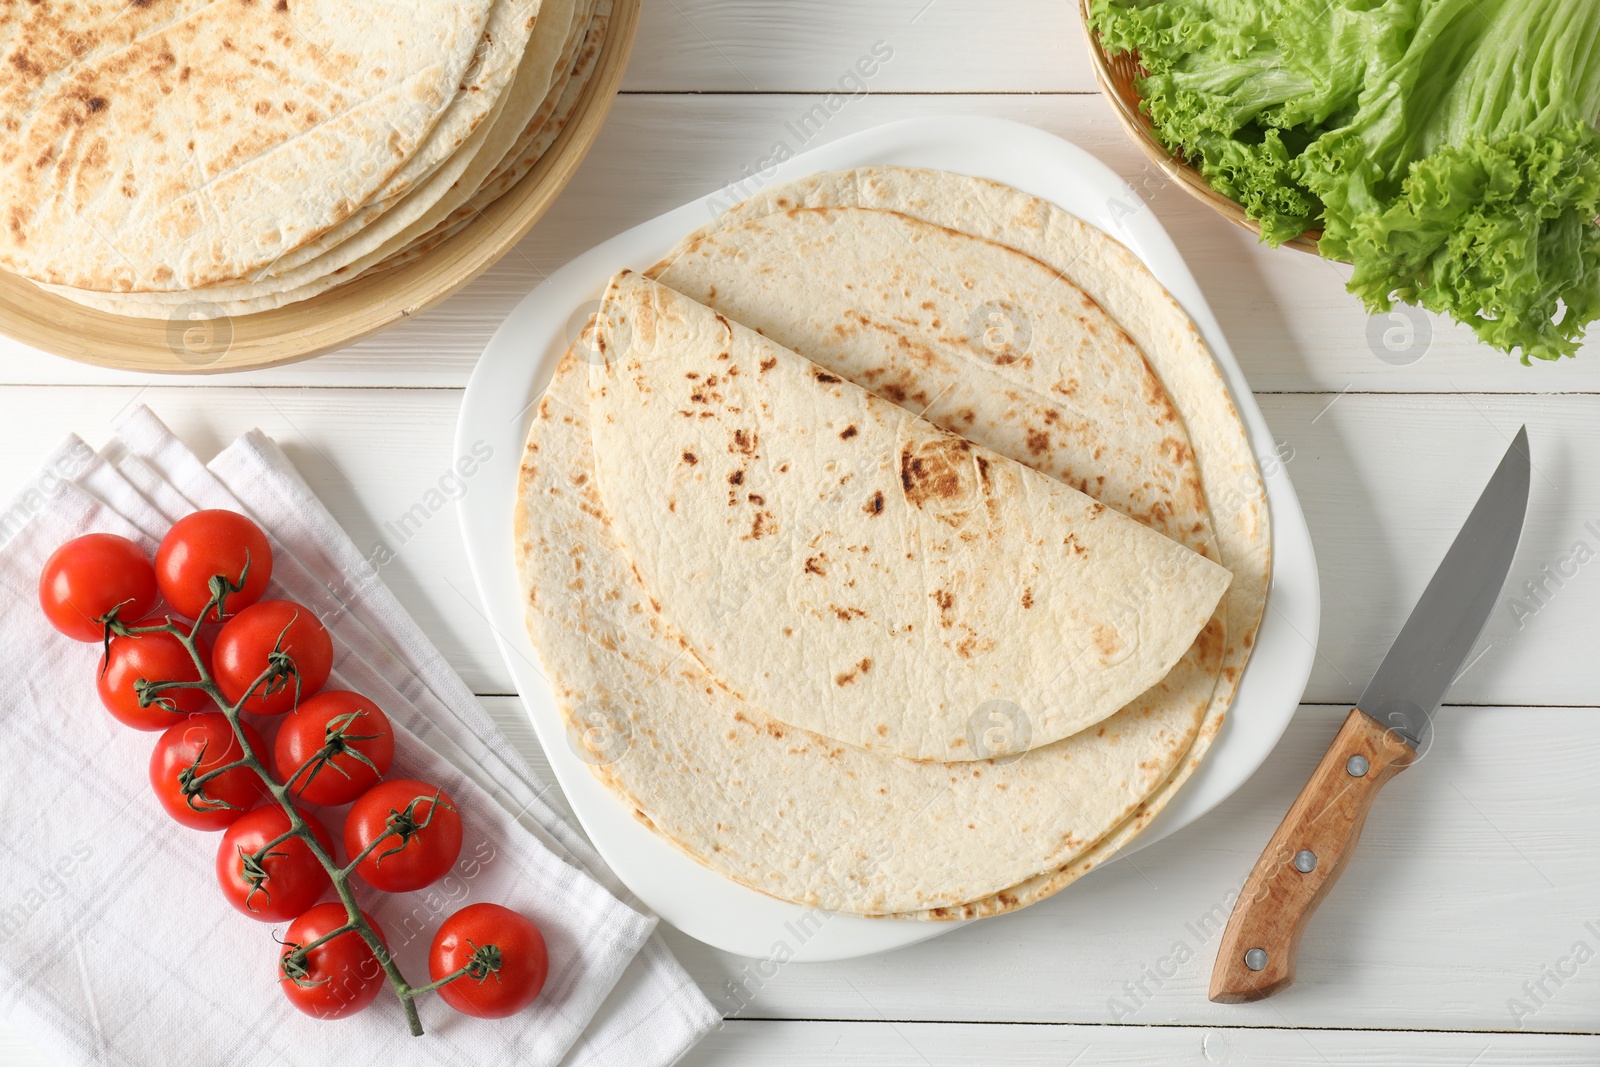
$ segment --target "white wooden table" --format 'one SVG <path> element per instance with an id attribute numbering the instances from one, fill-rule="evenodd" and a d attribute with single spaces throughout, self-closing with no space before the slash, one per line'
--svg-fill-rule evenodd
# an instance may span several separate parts
<path id="1" fill-rule="evenodd" d="M 668 940 L 730 1021 L 689 1058 L 692 1064 L 1408 1064 L 1600 1063 L 1600 561 L 1600 377 L 1600 342 L 1575 361 L 1528 368 L 1475 344 L 1465 330 L 1423 317 L 1400 354 L 1383 346 L 1406 338 L 1405 320 L 1372 322 L 1344 291 L 1342 269 L 1294 251 L 1267 251 L 1164 182 L 1123 137 L 1094 88 L 1073 4 L 1062 0 L 650 0 L 623 95 L 592 154 L 554 210 L 504 262 L 446 305 L 376 339 L 310 363 L 223 379 L 147 379 L 93 370 L 0 342 L 0 492 L 19 487 L 49 446 L 74 429 L 96 442 L 134 402 L 149 404 L 204 455 L 255 425 L 274 435 L 361 544 L 409 509 L 446 471 L 461 387 L 497 322 L 538 279 L 601 239 L 733 180 L 795 135 L 787 128 L 881 40 L 894 55 L 821 131 L 825 139 L 905 116 L 956 113 L 1017 118 L 1077 141 L 1143 189 L 1205 288 L 1281 444 L 1316 539 L 1324 601 L 1322 649 L 1299 715 L 1268 764 L 1225 805 L 1185 831 L 1037 906 L 886 957 L 836 964 L 763 968 L 668 933 Z M 1478 659 L 1453 690 L 1431 755 L 1384 791 L 1354 862 L 1307 932 L 1297 985 L 1260 1005 L 1214 1006 L 1204 996 L 1228 893 L 1236 888 L 1389 643 L 1513 432 L 1528 423 L 1537 473 L 1522 551 Z M 443 510 L 404 544 L 385 578 L 530 756 L 540 759 L 476 603 L 454 515 Z M 0 1026 L 0 1065 L 44 1064 L 25 1039 Z"/>

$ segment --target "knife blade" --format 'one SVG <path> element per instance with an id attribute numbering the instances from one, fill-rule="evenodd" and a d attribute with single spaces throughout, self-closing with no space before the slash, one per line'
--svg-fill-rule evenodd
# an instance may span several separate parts
<path id="1" fill-rule="evenodd" d="M 1525 426 L 1518 433 L 1356 706 L 1394 730 L 1421 755 L 1431 738 L 1431 719 L 1483 630 L 1511 565 L 1523 524 L 1531 479 Z"/>
<path id="2" fill-rule="evenodd" d="M 1511 566 L 1525 518 L 1531 479 L 1526 426 L 1517 434 L 1357 704 L 1263 852 L 1242 889 L 1220 943 L 1208 997 L 1218 1003 L 1242 1003 L 1268 997 L 1293 983 L 1298 943 L 1306 923 L 1344 869 L 1380 787 L 1426 752 L 1432 737 L 1434 715 L 1479 639 Z"/>

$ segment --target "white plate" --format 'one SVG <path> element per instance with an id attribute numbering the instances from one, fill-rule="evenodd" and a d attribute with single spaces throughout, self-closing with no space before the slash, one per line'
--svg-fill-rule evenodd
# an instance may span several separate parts
<path id="1" fill-rule="evenodd" d="M 1271 435 L 1217 322 L 1169 237 L 1137 194 L 1105 165 L 1075 145 L 1028 126 L 986 117 L 910 119 L 866 130 L 802 154 L 756 177 L 660 216 L 603 243 L 563 267 L 521 301 L 488 345 L 466 389 L 456 434 L 457 457 L 493 452 L 458 506 L 471 567 L 499 646 L 563 790 L 596 847 L 625 883 L 665 920 L 702 942 L 750 957 L 826 960 L 863 956 L 923 941 L 962 925 L 826 916 L 757 893 L 705 868 L 640 825 L 630 810 L 602 787 L 569 744 L 561 715 L 541 674 L 524 625 L 513 558 L 512 524 L 517 473 L 535 401 L 613 273 L 625 267 L 643 271 L 661 258 L 680 238 L 762 187 L 819 172 L 876 164 L 931 168 L 994 179 L 1043 198 L 1116 236 L 1143 260 L 1195 321 L 1223 369 L 1263 470 L 1273 524 L 1274 571 L 1265 618 L 1233 708 L 1205 763 L 1124 856 L 1189 824 L 1225 799 L 1258 768 L 1287 727 L 1311 670 L 1319 624 L 1319 587 L 1310 535 Z M 1071 907 L 1071 889 L 1052 899 L 1050 906 Z"/>

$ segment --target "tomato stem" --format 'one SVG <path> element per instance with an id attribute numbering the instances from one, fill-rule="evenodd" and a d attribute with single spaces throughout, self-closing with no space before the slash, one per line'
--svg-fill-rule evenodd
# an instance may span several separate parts
<path id="1" fill-rule="evenodd" d="M 412 988 L 388 950 L 358 906 L 350 881 L 355 867 L 378 843 L 398 834 L 404 837 L 426 826 L 442 802 L 440 795 L 414 797 L 403 813 L 391 812 L 390 827 L 345 867 L 338 866 L 292 802 L 288 785 L 277 781 L 252 746 L 241 717 L 245 705 L 258 689 L 265 693 L 280 691 L 292 677 L 295 687 L 295 707 L 300 703 L 300 678 L 292 657 L 282 649 L 282 634 L 266 668 L 237 701 L 229 702 L 220 690 L 199 647 L 198 634 L 205 618 L 225 618 L 226 598 L 243 587 L 249 563 L 236 584 L 220 575 L 211 579 L 212 598 L 187 631 L 168 618 L 163 625 L 129 626 L 117 619 L 115 609 L 104 620 L 106 644 L 113 635 L 132 636 L 165 632 L 179 639 L 199 672 L 198 682 L 150 682 L 149 692 L 168 688 L 202 689 L 217 705 L 229 723 L 244 755 L 235 761 L 202 774 L 193 774 L 184 785 L 217 808 L 233 806 L 204 797 L 203 784 L 220 774 L 243 767 L 254 771 L 286 815 L 292 828 L 256 853 L 258 857 L 294 837 L 303 841 L 328 874 L 349 919 L 345 925 L 303 945 L 286 946 L 292 950 L 280 958 L 280 974 L 300 985 L 308 952 L 333 938 L 354 931 L 365 941 L 385 973 L 390 986 L 402 1005 L 412 1036 L 424 1034 L 414 999 L 464 975 L 471 967 L 421 988 Z M 432 802 L 427 819 L 415 821 L 414 808 L 425 799 Z M 337 739 L 330 733 L 326 750 L 345 741 L 366 739 L 343 734 L 343 726 Z M 189 770 L 198 770 L 203 751 Z M 291 776 L 291 782 L 305 769 L 304 765 Z M 190 807 L 198 797 L 190 794 Z"/>

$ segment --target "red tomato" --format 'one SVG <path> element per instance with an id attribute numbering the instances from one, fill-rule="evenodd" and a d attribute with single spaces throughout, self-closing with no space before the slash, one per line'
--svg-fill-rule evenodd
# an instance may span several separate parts
<path id="1" fill-rule="evenodd" d="M 378 784 L 357 799 L 347 815 L 344 831 L 345 851 L 353 859 L 379 837 L 385 837 L 355 869 L 372 887 L 389 892 L 404 892 L 424 888 L 444 876 L 455 862 L 462 846 L 462 828 L 459 813 L 450 797 L 434 786 L 417 780 L 399 779 Z M 387 834 L 391 828 L 399 832 Z"/>
<path id="2" fill-rule="evenodd" d="M 306 701 L 285 719 L 275 740 L 274 758 L 278 779 L 288 784 L 297 798 L 316 805 L 335 806 L 349 803 L 378 783 L 391 765 L 394 752 L 394 732 L 387 718 L 375 703 L 354 692 L 337 690 L 321 692 Z"/>
<path id="3" fill-rule="evenodd" d="M 333 886 L 328 874 L 304 840 L 295 836 L 272 847 L 262 859 L 255 854 L 290 830 L 290 819 L 276 802 L 270 802 L 240 817 L 225 831 L 216 858 L 216 873 L 224 896 L 239 911 L 263 922 L 287 922 L 307 911 Z M 302 815 L 313 834 L 331 859 L 333 842 L 326 828 L 312 816 Z"/>
<path id="4" fill-rule="evenodd" d="M 546 943 L 537 925 L 519 913 L 493 903 L 476 903 L 459 910 L 444 921 L 432 943 L 429 955 L 430 980 L 437 981 L 467 967 L 466 974 L 438 988 L 439 996 L 455 1010 L 473 1017 L 489 1019 L 505 1018 L 526 1009 L 543 989 L 549 971 Z"/>
<path id="5" fill-rule="evenodd" d="M 305 953 L 299 948 L 347 924 L 348 912 L 341 902 L 326 902 L 312 907 L 289 925 L 279 963 L 279 985 L 294 1006 L 308 1015 L 325 1020 L 344 1018 L 359 1012 L 371 1004 L 387 981 L 380 963 L 363 937 L 353 930 L 333 938 Z M 375 932 L 381 945 L 387 941 L 377 924 L 363 911 L 362 916 Z"/>
<path id="6" fill-rule="evenodd" d="M 213 708 L 211 700 L 202 690 L 183 688 L 163 690 L 155 694 L 142 707 L 136 687 L 136 682 L 200 681 L 200 670 L 180 639 L 171 634 L 159 632 L 134 636 L 115 636 L 110 641 L 105 665 L 97 680 L 97 688 L 103 704 L 118 721 L 133 728 L 146 731 L 165 730 L 185 715 Z M 201 654 L 206 655 L 205 642 L 201 640 Z M 188 625 L 177 619 L 180 626 Z"/>
<path id="7" fill-rule="evenodd" d="M 270 600 L 253 605 L 226 622 L 216 638 L 212 660 L 213 674 L 219 688 L 229 702 L 237 702 L 275 661 L 282 665 L 282 673 L 253 693 L 242 709 L 260 715 L 280 715 L 293 709 L 298 702 L 308 699 L 322 687 L 330 674 L 333 655 L 332 641 L 323 625 L 309 609 L 290 601 Z"/>
<path id="8" fill-rule="evenodd" d="M 144 618 L 155 608 L 158 594 L 154 571 L 144 552 L 132 541 L 113 534 L 95 533 L 72 539 L 52 553 L 41 572 L 39 587 L 40 604 L 48 620 L 60 632 L 79 641 L 103 641 L 105 618 L 113 612 L 120 621 L 131 623 Z"/>
<path id="9" fill-rule="evenodd" d="M 150 781 L 163 808 L 179 823 L 199 830 L 221 830 L 232 824 L 270 795 L 256 773 L 248 767 L 239 767 L 212 778 L 201 787 L 201 795 L 190 796 L 184 789 L 187 781 L 243 757 L 243 751 L 224 714 L 200 712 L 168 728 L 157 741 L 150 762 Z M 252 749 L 259 754 L 265 746 L 258 733 L 246 723 L 243 730 Z"/>
<path id="10" fill-rule="evenodd" d="M 225 619 L 260 601 L 271 577 L 273 562 L 271 547 L 259 526 L 246 516 L 227 510 L 202 510 L 179 519 L 162 540 L 155 555 L 155 572 L 161 595 L 177 612 L 194 619 L 209 606 L 213 596 L 212 580 L 219 577 L 229 591 L 220 614 Z M 219 621 L 215 607 L 208 613 L 207 622 Z"/>

